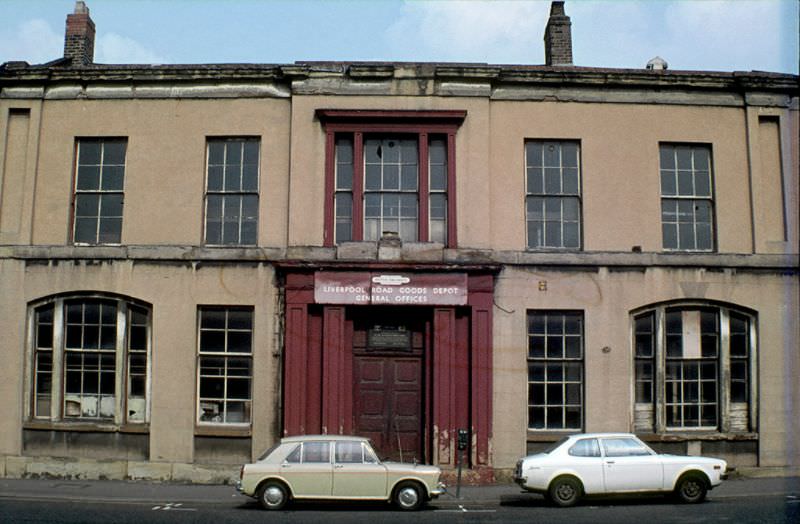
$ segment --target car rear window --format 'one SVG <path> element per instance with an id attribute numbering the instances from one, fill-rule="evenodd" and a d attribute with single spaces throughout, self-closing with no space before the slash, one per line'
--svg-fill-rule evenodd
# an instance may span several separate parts
<path id="1" fill-rule="evenodd" d="M 568 440 L 569 437 L 564 437 L 552 444 L 543 450 L 541 453 L 548 454 L 552 452 L 557 449 Z"/>
<path id="2" fill-rule="evenodd" d="M 287 455 L 285 461 L 289 463 L 300 463 L 301 449 L 302 448 L 301 444 L 297 444 L 295 448 Z"/>
<path id="3" fill-rule="evenodd" d="M 569 455 L 581 457 L 601 457 L 600 448 L 597 439 L 592 438 L 590 439 L 582 439 L 577 441 L 569 450 Z"/>
<path id="4" fill-rule="evenodd" d="M 262 461 L 266 459 L 280 444 L 280 442 L 276 443 L 276 444 L 269 448 L 265 451 L 259 456 L 258 461 Z"/>

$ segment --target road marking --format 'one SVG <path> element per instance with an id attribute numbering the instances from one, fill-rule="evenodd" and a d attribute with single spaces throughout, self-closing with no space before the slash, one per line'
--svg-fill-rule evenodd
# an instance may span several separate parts
<path id="1" fill-rule="evenodd" d="M 459 513 L 493 513 L 497 511 L 493 509 L 468 509 L 463 505 L 459 504 L 457 509 L 438 509 L 434 511 L 438 512 Z"/>
<path id="2" fill-rule="evenodd" d="M 157 510 L 170 511 L 197 511 L 193 508 L 185 508 L 181 507 L 183 503 L 168 503 L 161 506 L 155 506 L 151 509 L 155 511 Z"/>

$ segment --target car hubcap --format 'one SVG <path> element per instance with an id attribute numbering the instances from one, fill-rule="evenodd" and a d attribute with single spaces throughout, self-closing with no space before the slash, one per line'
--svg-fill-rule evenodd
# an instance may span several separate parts
<path id="1" fill-rule="evenodd" d="M 401 504 L 406 507 L 412 507 L 417 503 L 418 499 L 418 495 L 416 490 L 412 488 L 403 488 L 400 492 L 398 498 Z"/>
<path id="2" fill-rule="evenodd" d="M 688 497 L 693 498 L 699 495 L 700 489 L 698 483 L 693 481 L 689 481 L 684 484 L 684 494 Z"/>
<path id="3" fill-rule="evenodd" d="M 266 489 L 264 496 L 265 501 L 270 505 L 276 505 L 280 504 L 283 500 L 284 495 L 281 489 L 277 487 L 273 486 Z"/>
<path id="4" fill-rule="evenodd" d="M 561 484 L 557 490 L 557 496 L 562 500 L 567 501 L 572 499 L 575 495 L 575 491 L 573 487 L 568 484 Z"/>

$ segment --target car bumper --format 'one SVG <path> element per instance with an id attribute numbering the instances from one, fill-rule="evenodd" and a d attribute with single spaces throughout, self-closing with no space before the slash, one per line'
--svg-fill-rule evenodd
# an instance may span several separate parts
<path id="1" fill-rule="evenodd" d="M 437 485 L 436 489 L 431 490 L 430 492 L 430 496 L 432 499 L 438 497 L 447 493 L 447 489 L 445 484 L 441 482 L 440 481 Z"/>
<path id="2" fill-rule="evenodd" d="M 727 480 L 730 476 L 734 474 L 736 469 L 735 467 L 728 466 L 727 465 L 725 469 L 720 476 L 721 481 L 722 480 Z"/>

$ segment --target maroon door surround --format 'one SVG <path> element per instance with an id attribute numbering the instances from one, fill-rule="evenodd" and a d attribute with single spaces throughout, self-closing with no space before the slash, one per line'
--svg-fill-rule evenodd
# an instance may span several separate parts
<path id="1" fill-rule="evenodd" d="M 394 458 L 399 458 L 399 448 L 403 448 L 404 460 L 415 458 L 447 468 L 455 466 L 457 429 L 470 429 L 472 439 L 468 464 L 479 478 L 490 480 L 492 476 L 490 450 L 492 414 L 492 319 L 494 268 L 484 268 L 457 273 L 445 272 L 416 272 L 404 268 L 395 275 L 390 267 L 351 272 L 353 281 L 367 277 L 380 284 L 418 286 L 418 290 L 394 291 L 397 296 L 431 294 L 433 289 L 457 296 L 465 286 L 465 296 L 437 305 L 437 297 L 430 303 L 410 302 L 417 305 L 390 305 L 355 303 L 316 303 L 315 294 L 321 296 L 314 280 L 324 271 L 287 267 L 281 269 L 285 287 L 285 343 L 283 359 L 283 435 L 326 433 L 333 434 L 362 433 L 382 442 L 379 446 Z M 404 336 L 409 336 L 410 348 L 401 348 Z M 362 297 L 370 289 L 359 289 L 357 294 Z M 399 325 L 409 330 L 409 334 L 404 335 Z M 414 447 L 412 458 L 406 455 Z"/>

